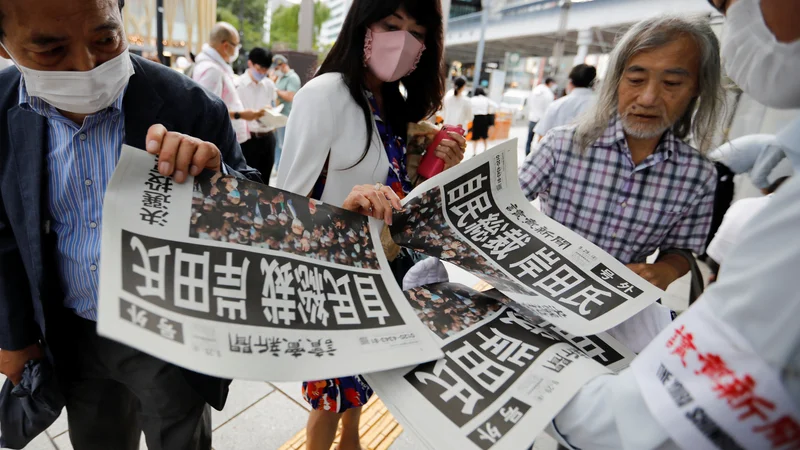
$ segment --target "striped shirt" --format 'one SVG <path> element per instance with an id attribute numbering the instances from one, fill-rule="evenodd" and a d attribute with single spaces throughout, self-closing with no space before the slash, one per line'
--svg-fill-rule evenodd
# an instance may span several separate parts
<path id="1" fill-rule="evenodd" d="M 653 154 L 637 165 L 633 163 L 620 119 L 614 117 L 602 136 L 582 155 L 571 145 L 576 126 L 555 128 L 545 136 L 538 151 L 530 155 L 520 170 L 520 182 L 525 195 L 531 200 L 539 197 L 545 214 L 586 238 L 625 264 L 643 262 L 658 249 L 689 249 L 700 255 L 703 251 L 711 224 L 717 173 L 713 163 L 669 131 L 665 133 Z"/>
<path id="2" fill-rule="evenodd" d="M 47 119 L 48 127 L 47 176 L 48 180 L 48 206 L 51 219 L 51 231 L 57 234 L 57 264 L 62 288 L 65 295 L 64 306 L 85 319 L 97 321 L 98 272 L 100 265 L 103 198 L 108 183 L 117 164 L 125 137 L 124 116 L 122 108 L 124 93 L 107 109 L 88 116 L 81 127 L 62 115 L 53 107 L 40 98 L 28 96 L 23 80 L 19 90 L 19 103 L 21 107 L 39 114 Z"/>

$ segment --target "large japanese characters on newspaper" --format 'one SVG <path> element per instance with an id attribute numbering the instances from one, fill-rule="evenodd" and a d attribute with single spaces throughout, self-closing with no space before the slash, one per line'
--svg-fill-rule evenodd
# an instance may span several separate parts
<path id="1" fill-rule="evenodd" d="M 368 381 L 397 419 L 431 449 L 491 449 L 526 450 L 582 385 L 596 376 L 618 371 L 630 364 L 633 354 L 608 334 L 580 337 L 567 333 L 496 291 L 479 293 L 463 285 L 442 283 L 406 291 L 406 296 L 419 317 L 438 338 L 445 358 L 413 367 L 366 375 Z"/>
<path id="2" fill-rule="evenodd" d="M 391 232 L 396 243 L 455 264 L 479 277 L 537 315 L 575 335 L 581 336 L 597 334 L 618 325 L 660 298 L 664 293 L 640 277 L 595 245 L 551 219 L 533 207 L 523 195 L 518 182 L 516 140 L 511 140 L 465 162 L 421 184 L 405 199 L 405 213 L 395 215 Z"/>
<path id="3" fill-rule="evenodd" d="M 381 222 L 257 183 L 219 175 L 199 177 L 179 186 L 157 172 L 155 156 L 126 146 L 107 190 L 103 220 L 98 333 L 183 367 L 215 376 L 270 381 L 331 378 L 421 363 L 441 357 L 439 346 L 414 314 L 392 276 L 378 238 Z"/>

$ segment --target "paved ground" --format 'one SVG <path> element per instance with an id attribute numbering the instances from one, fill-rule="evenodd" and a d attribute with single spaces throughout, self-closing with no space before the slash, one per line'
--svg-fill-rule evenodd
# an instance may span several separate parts
<path id="1" fill-rule="evenodd" d="M 267 450 L 276 449 L 290 439 L 304 427 L 307 419 L 307 406 L 300 396 L 300 383 L 273 383 L 237 381 L 231 385 L 231 393 L 224 411 L 220 412 L 214 411 L 212 422 L 214 429 L 214 449 L 219 450 Z M 64 413 L 52 427 L 28 446 L 25 450 L 72 450 L 67 433 L 66 413 Z M 673 284 L 668 292 L 670 294 L 665 303 L 674 309 L 682 310 L 687 307 L 688 289 L 688 278 Z M 390 448 L 394 450 L 410 450 L 423 448 L 409 431 L 404 431 Z M 452 280 L 473 286 L 478 280 L 458 269 L 450 267 Z M 523 158 L 523 147 L 527 131 L 527 127 L 513 127 L 510 136 L 520 138 L 520 162 Z M 556 450 L 555 442 L 547 436 L 541 436 L 536 443 L 535 450 Z M 147 449 L 143 443 L 141 449 Z M 0 382 L 4 381 L 0 374 Z"/>

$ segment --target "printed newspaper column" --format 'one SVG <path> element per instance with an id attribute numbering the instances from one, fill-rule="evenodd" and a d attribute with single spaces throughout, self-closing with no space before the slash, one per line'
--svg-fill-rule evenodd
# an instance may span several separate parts
<path id="1" fill-rule="evenodd" d="M 530 205 L 519 187 L 516 165 L 516 141 L 512 140 L 450 169 L 418 186 L 404 201 L 405 212 L 396 214 L 392 228 L 393 239 L 399 244 L 452 263 L 472 273 L 506 294 L 518 304 L 572 334 L 582 336 L 603 332 L 626 320 L 660 298 L 664 293 L 634 273 L 595 245 L 551 219 Z"/>
<path id="2" fill-rule="evenodd" d="M 524 317 L 503 304 L 509 300 L 498 294 L 486 295 L 459 284 L 441 283 L 406 291 L 406 296 L 419 317 L 439 339 L 445 358 L 409 368 L 366 375 L 367 379 L 386 405 L 408 430 L 414 430 L 430 449 L 513 449 L 526 450 L 582 385 L 596 376 L 620 370 L 629 364 L 634 355 L 608 335 L 575 337 L 527 311 Z"/>
<path id="3" fill-rule="evenodd" d="M 379 239 L 378 225 L 365 217 L 256 183 L 216 174 L 201 176 L 180 186 L 157 172 L 154 156 L 126 146 L 107 190 L 104 209 L 98 333 L 183 367 L 215 376 L 269 381 L 331 378 L 422 363 L 442 356 L 441 351 L 409 307 L 388 268 Z"/>

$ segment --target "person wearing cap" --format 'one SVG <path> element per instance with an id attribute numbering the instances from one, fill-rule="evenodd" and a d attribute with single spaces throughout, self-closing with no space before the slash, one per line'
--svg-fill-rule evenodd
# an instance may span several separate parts
<path id="1" fill-rule="evenodd" d="M 241 46 L 238 30 L 230 24 L 225 22 L 217 22 L 211 29 L 208 43 L 204 44 L 201 53 L 197 56 L 195 66 L 192 73 L 193 80 L 221 99 L 228 106 L 229 115 L 239 143 L 244 143 L 250 138 L 246 121 L 256 120 L 264 115 L 263 109 L 257 110 L 249 110 L 245 108 L 236 89 L 233 70 L 230 64 L 237 60 Z M 270 174 L 261 174 L 268 180 Z"/>
<path id="2" fill-rule="evenodd" d="M 289 118 L 291 111 L 295 95 L 299 90 L 301 86 L 301 81 L 298 75 L 290 66 L 287 58 L 283 55 L 275 55 L 272 60 L 271 68 L 274 72 L 276 78 L 277 96 L 279 103 L 284 106 L 280 113 Z M 281 127 L 276 130 L 276 142 L 274 162 L 274 167 L 276 171 L 279 165 L 285 136 L 286 127 Z M 268 178 L 269 174 L 264 176 Z"/>
<path id="3" fill-rule="evenodd" d="M 264 48 L 254 47 L 248 54 L 247 71 L 237 79 L 237 91 L 245 109 L 258 110 L 274 107 L 277 99 L 277 88 L 275 83 L 266 75 L 272 63 L 272 53 Z M 275 129 L 268 127 L 257 120 L 252 120 L 247 123 L 250 137 L 247 141 L 241 144 L 242 151 L 249 165 L 261 173 L 265 182 L 268 183 L 274 162 L 275 145 L 276 145 Z"/>

